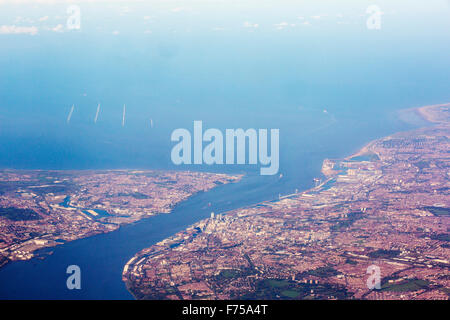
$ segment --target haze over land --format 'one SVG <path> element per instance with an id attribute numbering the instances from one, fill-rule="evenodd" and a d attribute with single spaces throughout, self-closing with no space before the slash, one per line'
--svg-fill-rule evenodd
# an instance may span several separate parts
<path id="1" fill-rule="evenodd" d="M 236 227 L 249 244 L 266 245 L 248 235 L 259 230 L 247 230 L 246 219 L 258 223 L 273 219 L 273 230 L 261 230 L 278 234 L 273 243 L 285 245 L 278 223 L 288 218 L 288 227 L 308 227 L 301 235 L 294 229 L 299 244 L 290 260 L 265 259 L 281 262 L 280 275 L 291 280 L 255 283 L 265 294 L 272 287 L 280 297 L 307 298 L 314 289 L 316 298 L 364 296 L 362 261 L 342 263 L 343 255 L 329 257 L 335 267 L 324 266 L 321 250 L 313 251 L 320 258 L 305 257 L 307 266 L 296 273 L 287 267 L 305 251 L 304 244 L 335 241 L 354 250 L 359 242 L 368 241 L 361 228 L 357 239 L 335 236 L 338 231 L 361 227 L 362 222 L 374 223 L 370 217 L 389 217 L 393 222 L 419 214 L 394 215 L 390 210 L 399 204 L 371 201 L 363 213 L 361 201 L 365 183 L 382 191 L 383 201 L 388 187 L 409 187 L 399 183 L 377 186 L 379 165 L 385 161 L 398 172 L 420 176 L 431 191 L 430 172 L 440 169 L 430 148 L 438 147 L 441 134 L 424 130 L 420 135 L 432 135 L 433 139 L 399 137 L 383 146 L 381 153 L 394 159 L 377 159 L 371 154 L 349 161 L 343 159 L 358 152 L 365 144 L 401 132 L 431 125 L 426 120 L 407 109 L 450 101 L 450 18 L 450 3 L 445 0 L 381 0 L 376 3 L 382 12 L 380 29 L 368 29 L 368 8 L 374 1 L 202 0 L 102 1 L 0 0 L 0 179 L 0 221 L 3 262 L 11 262 L 0 268 L 0 297 L 66 299 L 132 298 L 121 279 L 124 264 L 139 252 L 210 216 L 234 209 L 230 219 L 243 210 L 258 212 L 275 208 L 279 215 L 291 214 L 285 207 L 302 208 L 297 201 L 313 206 L 316 198 L 296 196 L 250 209 L 245 207 L 313 188 L 317 178 L 328 181 L 316 192 L 327 204 L 335 187 L 344 187 L 335 197 L 354 195 L 361 202 L 343 204 L 344 211 L 308 208 L 319 222 L 304 217 L 305 212 L 297 212 L 290 217 L 266 217 L 269 213 L 226 221 L 216 219 L 203 229 Z M 258 165 L 174 165 L 171 159 L 171 133 L 178 128 L 191 129 L 194 121 L 202 121 L 204 129 L 280 129 L 279 175 L 260 177 Z M 134 261 L 127 271 L 137 273 L 130 283 L 138 297 L 213 297 L 220 291 L 223 297 L 230 297 L 235 284 L 252 289 L 245 275 L 255 276 L 251 254 L 233 260 L 244 245 L 227 249 L 231 260 L 249 268 L 224 270 L 206 285 L 200 284 L 201 293 L 190 292 L 192 278 L 184 289 L 172 290 L 170 282 L 179 285 L 187 276 L 186 266 L 165 272 L 174 274 L 175 280 L 156 284 L 157 292 L 144 291 L 145 282 L 154 276 L 133 269 Z M 429 215 L 444 212 L 427 202 L 428 209 L 418 210 L 434 225 L 401 237 L 436 244 L 436 260 L 442 257 L 444 230 L 437 222 L 448 218 Z M 444 297 L 444 280 L 423 274 L 403 285 L 403 273 L 394 274 L 391 285 L 409 289 L 426 287 L 426 293 L 408 292 L 405 297 Z M 426 159 L 412 161 L 406 172 L 394 166 L 407 160 L 395 158 L 395 151 L 403 149 L 402 141 L 409 147 L 424 148 Z M 68 291 L 65 286 L 66 266 L 80 264 L 84 279 L 82 291 Z M 375 247 L 389 247 L 375 241 L 363 254 L 407 260 L 399 249 L 377 252 Z M 244 177 L 240 181 L 213 188 L 213 181 L 225 179 L 223 175 Z M 76 4 L 80 11 L 80 28 L 70 29 L 72 9 Z M 216 239 L 207 243 L 188 242 L 179 246 L 210 246 L 221 253 L 225 247 L 216 248 Z M 206 270 L 192 270 L 195 279 L 206 279 L 217 264 Z M 359 281 L 341 289 L 351 267 Z M 54 253 L 43 260 L 11 261 L 49 252 Z M 153 213 L 172 209 L 171 213 L 129 223 Z M 296 288 L 291 276 L 309 282 Z M 160 172 L 155 178 L 131 172 Z M 316 275 L 333 277 L 326 285 Z M 275 255 L 286 254 L 275 248 L 267 249 Z M 447 196 L 443 187 L 433 197 Z M 393 193 L 388 195 L 400 199 L 405 193 Z M 186 198 L 201 189 L 210 191 Z M 230 283 L 230 290 L 217 289 Z"/>
<path id="2" fill-rule="evenodd" d="M 448 153 L 450 104 L 440 106 L 425 107 L 416 111 L 436 126 L 399 133 L 371 142 L 355 155 L 339 160 L 325 160 L 322 168 L 326 181 L 313 189 L 249 207 L 215 215 L 139 253 L 126 264 L 123 277 L 134 296 L 140 299 L 407 299 L 448 299 L 450 291 L 448 275 L 450 264 L 449 231 L 450 198 L 448 178 L 449 157 Z M 367 269 L 371 264 L 380 268 L 383 277 L 380 290 L 371 290 L 367 284 Z"/>

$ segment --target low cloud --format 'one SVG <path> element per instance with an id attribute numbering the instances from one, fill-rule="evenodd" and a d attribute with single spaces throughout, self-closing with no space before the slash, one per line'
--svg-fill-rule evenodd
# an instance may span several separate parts
<path id="1" fill-rule="evenodd" d="M 244 22 L 243 26 L 246 28 L 258 28 L 259 26 L 259 24 L 254 24 L 247 21 L 245 22 Z"/>
<path id="2" fill-rule="evenodd" d="M 189 12 L 193 12 L 192 8 L 184 7 L 174 7 L 176 8 L 172 8 L 170 11 L 174 13 Z"/>
<path id="3" fill-rule="evenodd" d="M 53 31 L 56 32 L 63 32 L 64 28 L 65 27 L 61 24 L 58 24 L 58 25 L 50 29 Z"/>
<path id="4" fill-rule="evenodd" d="M 170 11 L 175 12 L 180 12 L 185 11 L 185 8 L 181 7 L 178 7 L 174 8 Z"/>
<path id="5" fill-rule="evenodd" d="M 44 4 L 51 5 L 64 3 L 68 4 L 87 3 L 126 3 L 130 1 L 128 0 L 0 0 L 0 5 L 5 4 L 34 4 L 32 5 L 39 4 Z"/>
<path id="6" fill-rule="evenodd" d="M 34 23 L 34 20 L 31 19 L 26 17 L 21 16 L 17 16 L 14 20 L 14 23 L 25 23 L 30 24 Z"/>
<path id="7" fill-rule="evenodd" d="M 131 12 L 131 10 L 128 6 L 124 6 L 120 8 L 119 9 L 119 14 L 122 16 L 127 14 Z"/>
<path id="8" fill-rule="evenodd" d="M 12 25 L 3 25 L 1 26 L 0 27 L 0 34 L 23 34 L 36 35 L 38 32 L 38 28 L 34 26 L 28 27 L 24 27 Z"/>
<path id="9" fill-rule="evenodd" d="M 296 25 L 295 23 L 281 22 L 277 24 L 274 24 L 274 25 L 277 30 L 281 30 L 287 27 L 295 27 Z"/>
<path id="10" fill-rule="evenodd" d="M 320 15 L 316 15 L 310 17 L 313 19 L 318 20 L 323 18 L 328 17 L 328 14 L 322 14 Z"/>

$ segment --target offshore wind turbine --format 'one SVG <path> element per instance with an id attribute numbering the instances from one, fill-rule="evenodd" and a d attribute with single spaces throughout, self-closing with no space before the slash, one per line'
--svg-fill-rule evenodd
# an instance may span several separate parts
<path id="1" fill-rule="evenodd" d="M 99 103 L 97 108 L 96 115 L 94 121 L 95 124 L 97 122 L 100 110 L 100 103 Z"/>
<path id="2" fill-rule="evenodd" d="M 125 123 L 126 110 L 126 106 L 124 103 L 123 114 L 122 123 L 122 127 L 124 127 Z"/>
<path id="3" fill-rule="evenodd" d="M 72 105 L 72 106 L 67 119 L 67 123 L 69 124 L 74 110 L 74 105 Z"/>

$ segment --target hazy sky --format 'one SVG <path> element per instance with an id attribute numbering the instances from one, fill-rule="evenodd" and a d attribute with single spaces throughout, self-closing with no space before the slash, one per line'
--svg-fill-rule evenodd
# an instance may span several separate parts
<path id="1" fill-rule="evenodd" d="M 266 32 L 270 30 L 302 32 L 306 28 L 320 28 L 331 24 L 338 28 L 349 26 L 353 28 L 365 28 L 368 16 L 367 9 L 372 5 L 378 6 L 382 12 L 382 29 L 407 30 L 411 33 L 431 28 L 437 33 L 448 32 L 450 25 L 450 2 L 446 0 L 433 0 L 424 2 L 419 0 L 345 0 L 341 1 L 329 0 L 316 1 L 262 0 L 187 0 L 183 1 L 169 0 L 131 1 L 82 0 L 78 1 L 50 0 L 0 0 L 0 34 L 15 33 L 24 33 L 36 35 L 48 32 L 67 32 L 67 22 L 69 15 L 66 9 L 71 5 L 78 5 L 81 11 L 81 32 L 92 33 L 100 33 L 118 35 L 122 33 L 145 34 L 208 32 Z"/>
<path id="2" fill-rule="evenodd" d="M 368 131 L 368 137 L 359 136 L 361 144 L 388 126 L 380 119 L 394 110 L 450 100 L 449 80 L 450 68 L 450 2 L 446 0 L 338 0 L 318 1 L 256 0 L 114 1 L 0 0 L 0 154 L 0 166 L 55 167 L 130 166 L 128 160 L 139 159 L 139 166 L 159 157 L 159 163 L 166 164 L 170 151 L 170 134 L 175 128 L 192 126 L 193 120 L 203 120 L 206 127 L 229 128 L 282 128 L 281 143 L 295 145 L 297 149 L 283 147 L 282 152 L 295 150 L 308 152 L 324 143 L 322 150 L 329 151 L 346 137 L 355 137 L 357 132 Z M 380 29 L 369 29 L 368 23 L 374 12 L 373 4 L 380 17 Z M 73 4 L 79 12 L 80 29 L 71 29 L 75 24 Z M 285 156 L 280 161 L 292 160 L 293 167 L 303 154 Z M 127 106 L 126 126 L 122 127 L 123 104 Z M 102 107 L 95 124 L 98 102 Z M 70 123 L 66 120 L 75 104 Z M 299 146 L 301 140 L 314 145 Z"/>

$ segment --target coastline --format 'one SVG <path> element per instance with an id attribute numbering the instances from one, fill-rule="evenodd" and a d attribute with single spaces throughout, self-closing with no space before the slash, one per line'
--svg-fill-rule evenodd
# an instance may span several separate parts
<path id="1" fill-rule="evenodd" d="M 442 119 L 438 119 L 436 114 L 435 113 L 435 109 L 439 107 L 439 108 L 443 108 L 444 106 L 447 110 L 450 106 L 450 103 L 445 103 L 441 104 L 431 105 L 420 107 L 421 108 L 416 108 L 419 115 L 425 120 L 431 123 L 435 123 L 448 124 L 448 121 L 446 121 Z"/>
<path id="2" fill-rule="evenodd" d="M 135 254 L 133 258 L 127 262 L 122 273 L 122 277 L 129 291 L 136 297 L 142 298 L 142 294 L 138 295 L 132 290 L 136 288 L 135 280 L 139 277 L 139 270 L 148 263 L 153 266 L 151 262 L 153 256 L 160 258 L 165 256 L 168 257 L 173 250 L 174 245 L 179 246 L 188 245 L 189 241 L 194 241 L 195 237 L 192 237 L 192 230 L 196 229 L 200 230 L 204 230 L 210 225 L 213 218 L 202 220 L 190 226 L 183 231 L 176 234 L 154 245 Z M 270 203 L 274 206 L 290 198 L 300 198 L 315 193 L 320 193 L 323 186 L 333 179 L 338 179 L 341 170 L 334 171 L 333 168 L 336 162 L 341 161 L 352 162 L 353 158 L 365 156 L 373 152 L 379 159 L 384 157 L 376 151 L 374 147 L 381 142 L 391 140 L 398 136 L 413 135 L 418 133 L 425 128 L 421 127 L 413 130 L 398 132 L 371 141 L 365 145 L 357 152 L 345 158 L 332 160 L 328 159 L 324 159 L 322 169 L 322 173 L 327 177 L 326 181 L 315 187 L 304 191 L 298 194 L 287 195 L 275 201 L 264 201 L 256 204 L 229 211 L 221 212 L 222 217 L 233 216 L 229 219 L 234 219 L 239 217 L 239 211 L 245 212 L 247 210 L 253 209 L 259 206 L 264 206 Z M 450 106 L 450 103 L 407 109 L 414 112 L 425 120 L 434 124 L 433 128 L 435 127 L 439 128 L 439 124 L 448 124 L 448 122 L 438 120 L 434 113 L 435 109 Z M 354 160 L 357 163 L 366 163 L 370 166 L 370 160 Z M 183 238 L 188 240 L 183 241 Z"/>
<path id="3" fill-rule="evenodd" d="M 436 119 L 436 115 L 433 114 L 433 109 L 437 108 L 446 107 L 450 107 L 450 103 L 444 103 L 440 104 L 430 105 L 420 107 L 416 107 L 399 110 L 399 112 L 406 113 L 412 113 L 418 116 L 425 121 L 430 124 L 436 125 L 437 124 L 448 124 L 448 121 L 443 121 Z M 400 131 L 384 137 L 370 141 L 362 147 L 356 152 L 346 157 L 342 158 L 342 160 L 347 160 L 359 156 L 366 154 L 369 150 L 372 145 L 379 139 L 388 138 L 394 135 L 404 133 L 408 133 L 409 131 L 413 131 L 423 128 L 421 127 L 406 131 Z M 405 119 L 401 121 L 406 121 Z M 324 160 L 330 160 L 326 159 Z"/>
<path id="4" fill-rule="evenodd" d="M 166 215 L 157 215 L 145 221 L 126 226 L 120 230 L 106 234 L 75 241 L 62 248 L 56 249 L 55 256 L 44 261 L 36 260 L 32 263 L 28 262 L 12 264 L 2 276 L 5 285 L 22 287 L 15 293 L 3 293 L 4 297 L 28 298 L 41 297 L 39 293 L 28 293 L 34 289 L 40 288 L 46 298 L 58 298 L 65 297 L 70 299 L 107 297 L 129 299 L 129 294 L 121 280 L 122 270 L 127 261 L 143 248 L 150 247 L 144 243 L 157 243 L 174 235 L 208 216 L 211 211 L 221 212 L 222 208 L 227 212 L 233 211 L 234 206 L 228 205 L 229 201 L 235 202 L 235 197 L 230 193 L 238 192 L 246 197 L 246 188 L 255 184 L 247 182 L 239 188 L 237 184 L 231 188 L 225 200 L 222 192 L 211 191 L 216 195 L 201 194 L 203 205 L 194 205 L 199 202 L 196 198 L 193 202 L 188 200 L 189 204 L 180 203 L 180 208 L 176 209 L 176 216 Z M 106 278 L 112 287 L 106 293 L 100 288 L 85 289 L 83 292 L 77 293 L 58 290 L 57 286 L 65 282 L 64 270 L 62 276 L 58 275 L 64 267 L 75 262 L 81 265 L 92 266 L 83 269 L 86 283 Z M 33 274 L 46 274 L 49 269 L 52 274 L 49 280 L 53 283 L 51 291 L 44 293 L 46 284 L 38 281 L 32 286 L 26 283 L 32 283 Z M 109 254 L 102 254 L 95 258 L 85 258 L 73 261 L 74 257 L 95 254 L 95 250 L 98 246 L 107 251 L 111 249 L 111 255 L 116 256 L 114 263 L 110 263 L 108 259 Z M 244 208 L 262 202 L 250 200 L 243 204 L 236 205 L 236 208 Z M 127 251 L 113 247 L 120 243 L 126 243 Z M 205 206 L 211 201 L 216 208 L 209 209 Z M 184 222 L 180 222 L 186 215 L 194 217 Z M 222 199 L 221 204 L 216 205 L 214 199 Z M 100 260 L 109 262 L 99 264 L 95 261 Z M 14 279 L 22 274 L 25 279 Z M 117 292 L 127 291 L 126 295 Z M 176 229 L 170 227 L 177 223 Z M 300 190 L 311 190 L 309 187 Z M 320 166 L 316 174 L 320 174 Z M 286 202 L 290 199 L 282 197 Z M 205 211 L 201 214 L 197 214 L 201 210 Z M 263 202 L 270 205 L 271 201 Z M 120 270 L 118 275 L 114 270 Z M 287 193 L 292 189 L 286 189 Z M 161 220 L 165 221 L 161 225 Z M 148 239 L 143 241 L 138 239 Z M 105 275 L 106 267 L 108 271 Z"/>

